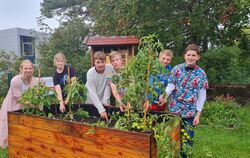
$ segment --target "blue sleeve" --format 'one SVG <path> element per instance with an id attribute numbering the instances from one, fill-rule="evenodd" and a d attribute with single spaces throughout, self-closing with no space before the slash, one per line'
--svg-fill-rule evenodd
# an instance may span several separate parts
<path id="1" fill-rule="evenodd" d="M 169 63 L 167 66 L 167 69 L 171 72 L 172 71 L 172 67 Z"/>

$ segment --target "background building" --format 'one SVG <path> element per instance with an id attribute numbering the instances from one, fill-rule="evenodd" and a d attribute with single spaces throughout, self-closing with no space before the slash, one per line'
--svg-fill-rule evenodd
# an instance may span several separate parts
<path id="1" fill-rule="evenodd" d="M 44 33 L 40 32 L 30 29 L 15 28 L 11 28 L 11 29 L 0 30 L 0 49 L 4 50 L 8 52 L 14 52 L 17 56 L 21 56 L 32 61 L 33 62 L 35 62 L 35 59 L 39 56 L 39 52 L 38 51 L 37 46 L 43 42 L 44 42 L 49 38 L 49 34 Z"/>

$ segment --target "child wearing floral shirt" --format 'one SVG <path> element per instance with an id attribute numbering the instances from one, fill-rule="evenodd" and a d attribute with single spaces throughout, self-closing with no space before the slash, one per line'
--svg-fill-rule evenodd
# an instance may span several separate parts
<path id="1" fill-rule="evenodd" d="M 206 99 L 206 89 L 208 89 L 208 82 L 206 74 L 196 63 L 200 58 L 200 54 L 199 47 L 194 44 L 189 44 L 185 50 L 184 55 L 185 63 L 180 64 L 174 67 L 170 75 L 166 89 L 167 96 L 172 95 L 172 100 L 169 104 L 169 110 L 170 112 L 179 116 L 182 118 L 183 125 L 182 129 L 188 126 L 190 127 L 186 129 L 188 134 L 192 139 L 194 136 L 194 132 L 191 127 L 193 127 L 199 124 L 202 109 Z M 160 98 L 160 102 L 164 104 L 164 99 L 163 94 Z M 191 146 L 193 145 L 191 138 L 187 143 Z M 181 155 L 186 158 L 185 154 Z"/>

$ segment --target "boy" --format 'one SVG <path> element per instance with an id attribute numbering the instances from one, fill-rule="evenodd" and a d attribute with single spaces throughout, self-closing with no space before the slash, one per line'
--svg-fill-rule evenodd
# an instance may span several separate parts
<path id="1" fill-rule="evenodd" d="M 86 103 L 93 104 L 97 109 L 99 113 L 101 118 L 108 119 L 105 107 L 110 106 L 110 101 L 109 101 L 111 93 L 110 88 L 110 87 L 107 82 L 108 75 L 113 73 L 113 68 L 111 65 L 105 64 L 106 60 L 106 56 L 104 52 L 100 51 L 94 53 L 94 64 L 95 66 L 89 69 L 87 73 L 87 78 L 86 87 L 88 90 L 87 99 Z"/>
<path id="2" fill-rule="evenodd" d="M 161 70 L 157 76 L 158 81 L 164 86 L 162 87 L 167 87 L 169 75 L 172 69 L 171 65 L 170 64 L 172 60 L 173 56 L 173 52 L 171 50 L 167 49 L 161 51 L 159 55 L 159 61 L 161 64 L 165 69 L 165 71 Z M 157 93 L 157 97 L 155 98 L 153 98 L 153 102 L 149 108 L 150 110 L 157 111 L 164 111 L 166 108 L 166 103 L 160 104 L 159 103 L 159 96 L 163 94 L 162 90 L 156 87 L 154 88 Z M 154 80 L 154 76 L 150 76 L 150 85 L 153 85 L 155 81 Z M 169 73 L 166 73 L 167 72 Z"/>
<path id="3" fill-rule="evenodd" d="M 121 69 L 122 69 L 123 63 L 122 57 L 120 53 L 116 51 L 112 51 L 109 56 L 110 58 L 111 63 L 115 70 L 114 74 L 118 74 L 118 76 Z M 121 112 L 122 111 L 126 110 L 123 108 L 125 107 L 120 104 L 122 104 L 121 100 L 124 95 L 124 89 L 117 89 L 117 87 L 115 83 L 114 84 L 110 78 L 109 80 L 109 84 L 111 88 L 113 96 L 115 97 L 116 101 L 120 107 Z"/>

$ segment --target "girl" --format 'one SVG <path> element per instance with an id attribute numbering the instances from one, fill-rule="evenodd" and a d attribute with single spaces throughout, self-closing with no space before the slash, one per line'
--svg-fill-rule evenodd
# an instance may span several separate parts
<path id="1" fill-rule="evenodd" d="M 14 77 L 13 78 L 11 81 L 9 90 L 7 95 L 3 102 L 2 107 L 0 111 L 0 148 L 4 148 L 7 146 L 8 130 L 7 112 L 9 111 L 13 111 L 17 110 L 22 109 L 22 104 L 21 106 L 18 102 L 21 97 L 22 93 L 26 90 L 33 86 L 35 81 L 33 75 L 33 65 L 31 61 L 27 60 L 23 60 L 21 63 L 20 68 L 20 74 Z"/>
<path id="2" fill-rule="evenodd" d="M 64 55 L 60 52 L 58 52 L 54 57 L 54 65 L 56 68 L 56 70 L 54 74 L 53 79 L 55 90 L 57 93 L 57 97 L 60 103 L 59 109 L 61 112 L 65 112 L 65 105 L 67 104 L 68 100 L 66 95 L 63 91 L 64 88 L 66 84 L 69 79 L 68 79 L 69 77 L 71 82 L 77 81 L 76 80 L 76 75 L 75 71 L 73 67 L 69 65 L 65 65 L 66 61 L 66 59 Z"/>

